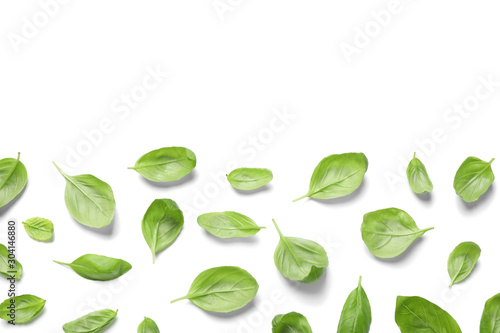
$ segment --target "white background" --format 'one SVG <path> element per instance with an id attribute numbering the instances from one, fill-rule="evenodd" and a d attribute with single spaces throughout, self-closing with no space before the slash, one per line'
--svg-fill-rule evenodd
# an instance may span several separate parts
<path id="1" fill-rule="evenodd" d="M 68 1 L 45 25 L 15 48 L 11 41 L 42 8 L 37 1 L 3 1 L 0 5 L 0 108 L 1 112 L 0 157 L 16 157 L 18 150 L 29 174 L 28 186 L 18 200 L 0 211 L 0 227 L 4 233 L 8 217 L 23 221 L 36 215 L 54 220 L 56 240 L 48 244 L 33 241 L 19 228 L 18 257 L 26 269 L 17 292 L 37 295 L 47 300 L 45 311 L 33 324 L 15 328 L 0 322 L 1 332 L 61 332 L 61 326 L 96 307 L 119 309 L 118 321 L 107 332 L 134 332 L 144 316 L 153 318 L 163 332 L 269 332 L 274 314 L 296 311 L 306 315 L 315 333 L 335 331 L 344 301 L 361 276 L 372 307 L 372 332 L 399 332 L 393 318 L 396 295 L 420 295 L 440 305 L 456 319 L 464 332 L 477 332 L 484 302 L 500 290 L 498 276 L 499 230 L 498 191 L 495 185 L 477 204 L 466 206 L 455 193 L 452 185 L 455 172 L 465 158 L 472 155 L 487 160 L 500 156 L 498 127 L 499 85 L 465 117 L 446 110 L 466 100 L 472 103 L 481 77 L 500 82 L 499 1 L 461 1 L 401 0 L 399 12 L 348 62 L 341 50 L 342 42 L 352 44 L 358 31 L 374 20 L 369 12 L 387 9 L 390 1 L 296 1 L 232 0 L 222 18 L 210 1 Z M 195 277 L 206 268 L 235 264 L 248 270 L 260 283 L 259 295 L 249 307 L 228 316 L 205 313 L 187 301 L 171 304 L 170 300 L 184 295 Z M 100 231 L 81 226 L 70 217 L 63 202 L 64 182 L 51 163 L 54 159 L 70 174 L 91 173 L 112 185 L 117 203 L 116 218 L 110 227 Z M 365 212 L 394 206 L 406 210 L 421 228 L 435 226 L 400 258 L 389 261 L 378 260 L 369 253 L 361 238 L 360 227 Z M 309 178 L 317 163 L 328 154 L 363 151 L 371 163 L 362 187 L 350 197 L 328 202 L 309 200 L 290 202 L 307 191 Z M 273 253 L 279 239 L 270 219 L 275 218 L 285 234 L 316 240 L 326 247 L 330 261 L 326 277 L 316 284 L 298 286 L 285 280 L 274 267 Z M 179 184 L 156 187 L 128 168 L 145 152 L 165 146 L 186 146 L 195 152 L 199 162 L 193 175 Z M 159 256 L 154 266 L 139 226 L 144 213 L 154 198 L 172 198 L 186 212 L 185 226 L 176 242 Z M 221 241 L 207 234 L 195 222 L 199 213 L 226 210 L 242 212 L 268 228 L 249 240 Z M 86 280 L 51 260 L 70 261 L 85 253 L 96 253 L 128 260 L 134 268 L 119 281 L 100 283 Z M 272 168 L 275 178 L 265 190 L 250 194 L 239 194 L 227 184 L 216 185 L 210 174 L 222 175 L 235 165 Z M 462 241 L 476 241 L 484 251 L 471 278 L 449 290 L 446 264 L 449 253 Z M 436 188 L 429 200 L 418 199 L 402 177 L 389 182 L 416 149 L 425 163 Z M 129 94 L 141 84 L 149 68 L 158 68 L 170 75 L 134 109 L 115 112 L 122 94 Z M 88 148 L 79 163 L 68 163 L 68 150 Z M 104 120 L 113 123 L 101 139 L 96 131 Z M 6 298 L 8 282 L 0 281 L 0 299 Z M 274 118 L 285 110 L 292 115 L 285 123 Z M 94 133 L 94 143 L 89 146 L 84 131 Z M 497 162 L 492 165 L 495 172 L 500 172 Z M 440 137 L 430 142 L 434 132 Z"/>

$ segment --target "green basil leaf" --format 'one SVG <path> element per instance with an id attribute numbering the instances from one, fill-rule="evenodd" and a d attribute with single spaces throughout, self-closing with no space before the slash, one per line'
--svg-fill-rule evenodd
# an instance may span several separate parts
<path id="1" fill-rule="evenodd" d="M 398 296 L 397 298 L 395 316 L 395 320 L 402 333 L 413 333 L 417 332 L 422 333 L 461 333 L 461 330 L 456 321 L 445 311 L 436 305 L 423 298 L 415 296 L 411 297 Z"/>
<path id="2" fill-rule="evenodd" d="M 273 222 L 280 236 L 280 240 L 274 254 L 274 259 L 275 265 L 282 275 L 288 279 L 305 283 L 312 283 L 317 281 L 325 272 L 329 262 L 326 252 L 322 246 L 315 242 L 310 240 L 300 238 L 283 236 L 274 219 Z"/>
<path id="3" fill-rule="evenodd" d="M 363 153 L 345 153 L 343 154 L 336 154 L 326 157 L 318 164 L 313 173 L 310 182 L 309 190 L 307 194 L 295 200 L 297 201 L 306 197 L 321 199 L 330 199 L 342 197 L 350 194 L 356 190 L 361 184 L 368 167 L 368 161 L 366 157 Z"/>
<path id="4" fill-rule="evenodd" d="M 306 317 L 299 313 L 295 312 L 291 312 L 287 314 L 275 316 L 272 322 L 272 333 L 312 333 L 312 330 Z"/>
<path id="5" fill-rule="evenodd" d="M 22 265 L 16 259 L 12 259 L 9 257 L 11 254 L 5 245 L 0 244 L 0 275 L 5 276 L 3 277 L 9 278 L 13 275 L 16 280 L 20 280 L 23 270 Z"/>
<path id="6" fill-rule="evenodd" d="M 265 227 L 260 227 L 250 218 L 240 213 L 229 211 L 224 212 L 215 212 L 202 214 L 198 217 L 197 221 L 200 226 L 214 236 L 221 238 L 237 238 L 253 236 L 258 232 Z"/>
<path id="7" fill-rule="evenodd" d="M 0 304 L 0 318 L 7 321 L 12 321 L 16 324 L 25 324 L 30 322 L 37 318 L 38 314 L 42 311 L 44 307 L 46 302 L 45 300 L 33 295 L 20 295 L 22 296 L 17 296 L 7 299 Z"/>
<path id="8" fill-rule="evenodd" d="M 52 240 L 54 227 L 52 222 L 44 218 L 36 217 L 28 219 L 24 222 L 22 222 L 27 233 L 31 238 L 40 241 L 47 241 Z"/>
<path id="9" fill-rule="evenodd" d="M 473 202 L 478 200 L 488 189 L 495 179 L 491 166 L 494 160 L 493 158 L 490 162 L 483 161 L 475 157 L 468 157 L 462 164 L 455 175 L 454 182 L 454 188 L 457 194 L 466 202 Z"/>
<path id="10" fill-rule="evenodd" d="M 98 281 L 109 281 L 117 278 L 128 272 L 132 267 L 129 263 L 123 260 L 108 257 L 100 255 L 91 254 L 87 254 L 78 258 L 71 263 L 65 263 L 53 260 L 57 263 L 68 266 L 74 270 L 79 275 L 86 279 Z"/>
<path id="11" fill-rule="evenodd" d="M 63 329 L 65 333 L 101 333 L 111 326 L 115 319 L 118 311 L 114 311 L 109 309 L 104 309 L 106 310 L 101 310 L 90 313 L 64 325 Z"/>
<path id="12" fill-rule="evenodd" d="M 473 242 L 463 242 L 458 245 L 451 253 L 448 260 L 448 272 L 451 280 L 450 287 L 454 284 L 458 283 L 464 280 L 469 276 L 478 260 L 481 252 L 481 250 L 479 246 Z"/>
<path id="13" fill-rule="evenodd" d="M 129 169 L 133 169 L 146 179 L 156 182 L 167 182 L 179 180 L 190 173 L 196 167 L 196 156 L 191 150 L 181 147 L 166 147 L 149 152 L 139 158 L 133 167 L 129 167 Z"/>
<path id="14" fill-rule="evenodd" d="M 264 186 L 267 184 L 273 179 L 273 175 L 271 170 L 264 168 L 239 168 L 234 170 L 227 175 L 227 179 L 233 188 L 240 190 L 248 191 L 255 190 Z"/>
<path id="15" fill-rule="evenodd" d="M 228 313 L 240 309 L 253 300 L 257 293 L 259 286 L 257 282 L 250 273 L 245 270 L 238 267 L 230 266 L 223 266 L 206 270 L 199 274 L 193 282 L 187 295 L 172 301 L 171 304 L 180 300 L 188 299 L 201 309 L 212 312 Z"/>
<path id="16" fill-rule="evenodd" d="M 91 175 L 86 175 L 68 176 L 54 163 L 55 166 L 61 174 L 66 180 L 65 199 L 66 207 L 73 218 L 80 223 L 87 226 L 95 228 L 102 228 L 108 226 L 113 219 L 115 210 L 115 201 L 111 187 L 106 183 L 99 179 Z"/>
<path id="17" fill-rule="evenodd" d="M 367 296 L 361 285 L 361 278 L 360 276 L 357 288 L 350 293 L 344 305 L 338 326 L 337 333 L 368 333 L 371 325 L 371 307 Z"/>
<path id="18" fill-rule="evenodd" d="M 153 264 L 155 261 L 156 254 L 170 246 L 177 238 L 184 224 L 184 217 L 182 212 L 174 201 L 169 199 L 156 199 L 149 207 L 144 216 L 142 222 L 142 229 L 143 235 L 147 243 L 151 250 L 153 257 Z"/>
<path id="19" fill-rule="evenodd" d="M 423 163 L 417 158 L 415 153 L 413 158 L 410 162 L 407 168 L 406 172 L 410 187 L 414 193 L 419 194 L 427 193 L 433 191 L 433 185 L 428 174 L 426 169 Z"/>
<path id="20" fill-rule="evenodd" d="M 500 294 L 496 294 L 496 295 L 492 297 L 486 301 L 481 319 L 480 326 L 480 333 L 500 333 Z"/>
<path id="21" fill-rule="evenodd" d="M 20 153 L 18 153 L 17 159 L 9 158 L 5 158 L 0 161 L 0 208 L 6 205 L 20 194 L 25 187 L 27 183 L 27 171 L 24 165 L 20 160 Z"/>
<path id="22" fill-rule="evenodd" d="M 419 229 L 409 214 L 402 210 L 395 208 L 389 208 L 368 213 L 364 215 L 361 231 L 363 240 L 372 254 L 380 258 L 391 258 L 396 257 L 403 253 L 414 241 L 422 236 L 426 232 L 433 229 L 433 227 L 425 229 Z"/>
<path id="23" fill-rule="evenodd" d="M 137 333 L 160 333 L 160 331 L 157 325 L 152 319 L 145 317 L 145 318 L 141 323 L 138 328 Z"/>

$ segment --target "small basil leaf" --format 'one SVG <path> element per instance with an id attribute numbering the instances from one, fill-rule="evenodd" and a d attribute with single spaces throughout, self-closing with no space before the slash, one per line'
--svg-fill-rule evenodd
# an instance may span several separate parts
<path id="1" fill-rule="evenodd" d="M 40 241 L 47 241 L 52 240 L 54 227 L 52 222 L 44 218 L 36 217 L 28 219 L 24 222 L 22 222 L 27 233 L 31 238 Z"/>
<path id="2" fill-rule="evenodd" d="M 152 319 L 145 317 L 146 318 L 142 321 L 137 330 L 137 333 L 160 333 L 160 331 L 158 327 L 154 321 Z"/>
<path id="3" fill-rule="evenodd" d="M 326 157 L 318 164 L 313 173 L 310 182 L 309 190 L 307 194 L 295 200 L 297 201 L 306 197 L 321 199 L 331 199 L 345 196 L 350 194 L 356 190 L 361 184 L 368 167 L 368 161 L 366 157 L 363 153 L 345 153 L 343 154 L 336 154 Z"/>
<path id="4" fill-rule="evenodd" d="M 325 272 L 328 265 L 328 259 L 327 254 L 323 247 L 314 241 L 300 238 L 283 236 L 274 219 L 273 222 L 280 236 L 280 240 L 276 248 L 274 255 L 274 261 L 277 268 L 283 276 L 291 280 L 306 283 L 312 283 L 317 281 Z"/>
<path id="5" fill-rule="evenodd" d="M 500 333 L 500 294 L 497 294 L 486 301 L 482 315 L 480 325 L 480 333 Z"/>
<path id="6" fill-rule="evenodd" d="M 0 318 L 7 321 L 14 321 L 15 324 L 25 324 L 30 322 L 37 318 L 37 315 L 42 311 L 44 307 L 46 302 L 45 300 L 33 295 L 20 295 L 22 296 L 17 296 L 7 299 L 0 304 Z M 13 314 L 11 310 L 15 311 Z"/>
<path id="7" fill-rule="evenodd" d="M 239 168 L 234 170 L 227 175 L 227 178 L 230 184 L 236 189 L 240 190 L 249 191 L 257 189 L 262 187 L 269 183 L 273 179 L 273 175 L 271 170 L 264 168 Z"/>
<path id="8" fill-rule="evenodd" d="M 6 205 L 11 201 L 18 196 L 25 187 L 27 183 L 27 171 L 24 165 L 20 160 L 20 153 L 18 153 L 17 159 L 9 158 L 5 158 L 0 161 L 0 208 Z"/>
<path id="9" fill-rule="evenodd" d="M 20 280 L 23 270 L 22 264 L 15 259 L 9 258 L 10 253 L 6 246 L 0 243 L 0 275 L 5 276 L 3 277 L 9 278 L 13 275 L 16 280 Z"/>
<path id="10" fill-rule="evenodd" d="M 109 309 L 104 309 L 106 310 L 101 310 L 90 313 L 66 324 L 62 327 L 65 333 L 101 333 L 111 326 L 115 319 L 118 311 L 114 311 Z"/>
<path id="11" fill-rule="evenodd" d="M 184 224 L 184 217 L 182 212 L 174 201 L 169 199 L 156 199 L 149 207 L 144 216 L 142 222 L 142 229 L 143 235 L 147 243 L 151 250 L 153 257 L 153 264 L 155 261 L 156 254 L 170 246 L 177 238 Z"/>
<path id="12" fill-rule="evenodd" d="M 272 332 L 275 333 L 312 333 L 312 330 L 310 326 L 306 317 L 299 313 L 295 312 L 291 312 L 287 314 L 275 316 L 272 322 Z"/>
<path id="13" fill-rule="evenodd" d="M 407 168 L 406 172 L 410 187 L 414 193 L 419 194 L 427 193 L 433 191 L 433 185 L 428 174 L 426 169 L 423 163 L 417 158 L 415 153 L 413 158 L 410 162 Z"/>
<path id="14" fill-rule="evenodd" d="M 395 208 L 389 208 L 368 213 L 364 215 L 361 231 L 363 240 L 372 254 L 380 258 L 392 258 L 398 256 L 404 252 L 414 241 L 422 236 L 426 232 L 433 229 L 433 227 L 425 229 L 419 229 L 412 218 L 405 211 Z"/>
<path id="15" fill-rule="evenodd" d="M 491 166 L 494 160 L 493 158 L 490 162 L 483 161 L 475 157 L 468 157 L 462 164 L 455 175 L 454 184 L 454 188 L 457 194 L 466 202 L 473 202 L 478 200 L 488 189 L 495 179 Z"/>
<path id="16" fill-rule="evenodd" d="M 86 175 L 68 176 L 54 163 L 55 166 L 61 174 L 66 180 L 65 199 L 66 207 L 73 218 L 80 223 L 87 226 L 95 228 L 102 228 L 108 226 L 113 219 L 115 210 L 115 201 L 111 187 L 103 181 L 91 175 Z"/>
<path id="17" fill-rule="evenodd" d="M 478 260 L 481 252 L 481 250 L 479 246 L 473 242 L 463 242 L 458 245 L 451 253 L 448 260 L 448 272 L 451 280 L 450 287 L 454 284 L 458 283 L 464 280 L 469 276 Z"/>
<path id="18" fill-rule="evenodd" d="M 133 169 L 146 179 L 156 182 L 167 182 L 179 180 L 190 173 L 196 167 L 196 156 L 191 150 L 181 147 L 166 147 L 149 152 L 139 158 L 133 167 L 129 167 L 129 169 Z"/>
<path id="19" fill-rule="evenodd" d="M 198 217 L 197 221 L 200 226 L 214 236 L 221 238 L 236 238 L 254 236 L 257 232 L 266 227 L 260 227 L 250 218 L 240 213 L 229 211 L 224 212 L 215 212 L 203 214 Z"/>
<path id="20" fill-rule="evenodd" d="M 123 260 L 92 254 L 87 254 L 78 258 L 71 263 L 65 263 L 53 260 L 57 263 L 68 266 L 74 270 L 79 275 L 86 279 L 98 281 L 109 281 L 117 278 L 128 272 L 132 267 L 129 263 Z"/>
<path id="21" fill-rule="evenodd" d="M 240 309 L 253 300 L 257 293 L 259 286 L 257 282 L 250 273 L 245 270 L 238 267 L 230 266 L 225 266 L 208 269 L 198 275 L 192 284 L 190 289 L 187 295 L 172 301 L 171 303 L 181 300 L 188 299 L 197 306 L 202 309 L 207 311 L 225 313 L 231 312 Z"/>
<path id="22" fill-rule="evenodd" d="M 344 305 L 338 326 L 337 333 L 368 333 L 371 325 L 371 307 L 367 296 L 361 285 L 361 278 L 360 276 L 357 288 L 350 293 Z"/>
<path id="23" fill-rule="evenodd" d="M 433 333 L 437 332 L 442 333 L 461 333 L 461 330 L 456 321 L 445 311 L 436 305 L 423 298 L 415 296 L 411 297 L 398 296 L 397 298 L 395 316 L 395 320 L 402 333 L 413 333 L 417 332 L 422 333 Z"/>

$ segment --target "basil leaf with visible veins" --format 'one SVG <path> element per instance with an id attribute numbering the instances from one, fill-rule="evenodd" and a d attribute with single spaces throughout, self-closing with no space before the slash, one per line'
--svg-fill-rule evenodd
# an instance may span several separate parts
<path id="1" fill-rule="evenodd" d="M 101 310 L 90 313 L 64 325 L 63 329 L 65 333 L 101 333 L 111 326 L 115 319 L 118 311 L 114 311 L 109 309 L 104 309 L 106 310 Z"/>
<path id="2" fill-rule="evenodd" d="M 47 241 L 52 240 L 54 227 L 52 222 L 44 218 L 36 217 L 28 219 L 24 222 L 22 222 L 26 232 L 33 239 L 40 241 Z"/>
<path id="3" fill-rule="evenodd" d="M 269 183 L 273 179 L 273 175 L 271 170 L 263 168 L 239 168 L 232 171 L 227 177 L 229 182 L 235 189 L 248 191 L 257 189 L 262 187 Z"/>
<path id="4" fill-rule="evenodd" d="M 117 278 L 128 272 L 132 267 L 129 263 L 123 260 L 108 257 L 100 255 L 91 254 L 87 254 L 78 258 L 71 263 L 65 263 L 53 260 L 57 263 L 68 266 L 74 270 L 79 275 L 89 280 L 104 281 L 112 280 Z"/>
<path id="5" fill-rule="evenodd" d="M 160 331 L 157 325 L 152 319 L 145 317 L 144 319 L 139 326 L 137 330 L 137 333 L 160 333 Z"/>
<path id="6" fill-rule="evenodd" d="M 473 242 L 463 242 L 458 245 L 451 253 L 448 260 L 448 272 L 451 280 L 450 287 L 454 284 L 458 283 L 464 280 L 469 276 L 478 260 L 481 253 L 481 250 L 479 246 Z"/>
<path id="7" fill-rule="evenodd" d="M 423 163 L 417 158 L 415 153 L 413 158 L 410 162 L 407 168 L 406 172 L 410 187 L 414 193 L 419 194 L 427 193 L 433 191 L 433 185 L 428 174 L 426 169 Z"/>
<path id="8" fill-rule="evenodd" d="M 9 257 L 11 254 L 6 246 L 0 243 L 0 275 L 4 276 L 4 277 L 8 278 L 12 275 L 14 275 L 15 279 L 20 280 L 23 270 L 22 264 L 18 262 L 17 259 L 12 259 Z"/>
<path id="9" fill-rule="evenodd" d="M 480 326 L 480 333 L 500 333 L 500 294 L 496 294 L 496 295 L 487 300 L 485 304 L 481 319 Z"/>
<path id="10" fill-rule="evenodd" d="M 250 218 L 240 213 L 229 211 L 224 212 L 215 212 L 202 214 L 198 217 L 197 221 L 200 226 L 214 236 L 221 238 L 237 238 L 253 236 L 258 232 L 265 227 L 260 227 Z"/>
<path id="11" fill-rule="evenodd" d="M 493 158 L 490 162 L 483 161 L 475 157 L 468 157 L 462 164 L 455 175 L 454 182 L 454 188 L 457 194 L 466 202 L 473 202 L 478 200 L 489 188 L 495 178 L 491 166 L 494 160 Z"/>
<path id="12" fill-rule="evenodd" d="M 0 208 L 6 205 L 18 196 L 22 191 L 25 187 L 27 183 L 27 171 L 24 165 L 20 160 L 20 153 L 18 153 L 17 159 L 9 158 L 5 158 L 0 160 Z"/>
<path id="13" fill-rule="evenodd" d="M 350 293 L 344 305 L 338 326 L 337 333 L 368 333 L 371 325 L 371 307 L 367 296 L 361 284 L 361 278 L 360 276 L 357 288 Z"/>
<path id="14" fill-rule="evenodd" d="M 44 307 L 46 302 L 45 300 L 33 295 L 20 295 L 22 296 L 17 296 L 7 299 L 0 304 L 0 318 L 7 321 L 12 321 L 16 324 L 25 324 L 30 322 L 37 318 L 38 314 L 42 311 Z M 14 318 L 10 316 L 14 313 Z"/>
<path id="15" fill-rule="evenodd" d="M 299 313 L 295 312 L 291 312 L 289 313 L 275 316 L 272 321 L 272 333 L 312 333 L 312 330 L 310 326 L 306 317 Z"/>

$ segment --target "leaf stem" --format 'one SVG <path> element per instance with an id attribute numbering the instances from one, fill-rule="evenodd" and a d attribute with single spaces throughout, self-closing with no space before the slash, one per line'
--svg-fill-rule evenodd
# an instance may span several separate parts
<path id="1" fill-rule="evenodd" d="M 414 152 L 413 158 L 416 158 L 416 152 Z"/>
<path id="2" fill-rule="evenodd" d="M 272 220 L 274 225 L 276 229 L 280 236 L 280 238 L 284 238 L 284 237 L 279 228 L 277 224 L 273 218 Z"/>
<path id="3" fill-rule="evenodd" d="M 293 202 L 295 202 L 305 198 L 309 196 L 309 194 L 305 194 L 307 195 L 304 195 L 292 201 Z"/>
<path id="4" fill-rule="evenodd" d="M 496 158 L 492 158 L 490 162 L 489 161 L 489 165 L 491 165 L 495 159 Z"/>
<path id="5" fill-rule="evenodd" d="M 66 265 L 68 266 L 71 264 L 62 262 L 54 260 L 52 261 L 54 262 L 62 265 Z"/>
<path id="6" fill-rule="evenodd" d="M 173 300 L 170 302 L 171 304 L 181 300 L 188 299 L 188 295 L 181 297 Z"/>
<path id="7" fill-rule="evenodd" d="M 360 276 L 358 282 L 358 288 L 361 287 L 362 276 Z"/>

